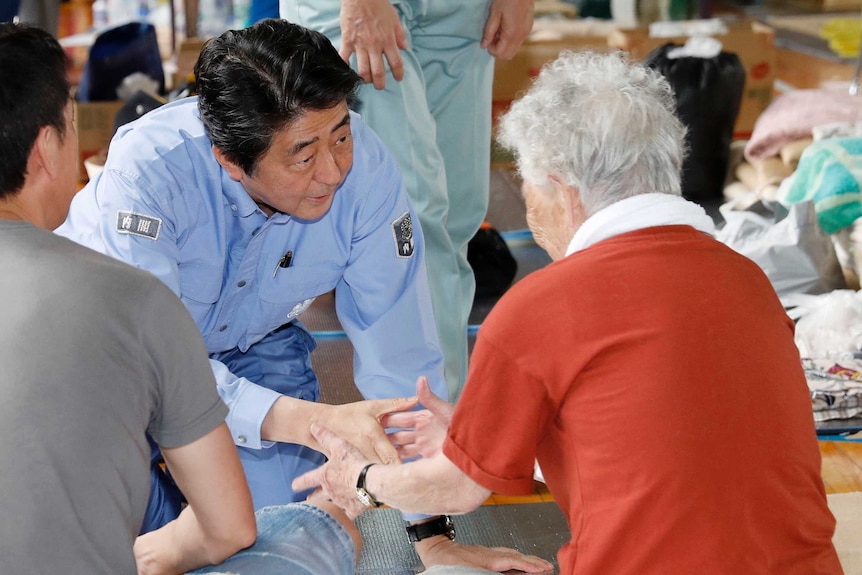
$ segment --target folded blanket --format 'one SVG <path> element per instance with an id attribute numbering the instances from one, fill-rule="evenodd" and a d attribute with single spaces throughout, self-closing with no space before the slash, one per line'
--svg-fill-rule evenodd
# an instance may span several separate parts
<path id="1" fill-rule="evenodd" d="M 828 360 L 803 359 L 803 366 L 811 397 L 814 419 L 819 422 L 834 419 L 844 419 L 854 417 L 862 412 L 862 361 L 847 358 L 838 363 Z"/>
<path id="2" fill-rule="evenodd" d="M 745 155 L 749 160 L 777 156 L 784 145 L 795 140 L 812 137 L 812 129 L 818 125 L 840 122 L 855 122 L 862 121 L 862 97 L 852 96 L 845 91 L 825 90 L 794 90 L 782 94 L 775 99 L 758 118 L 753 129 L 752 135 L 745 148 Z"/>
<path id="3" fill-rule="evenodd" d="M 736 178 L 752 190 L 759 190 L 764 187 L 772 185 L 777 186 L 786 178 L 790 176 L 794 170 L 792 166 L 788 166 L 779 157 L 772 157 L 766 159 L 740 162 L 737 167 L 735 172 Z"/>
<path id="4" fill-rule="evenodd" d="M 791 185 L 779 189 L 779 201 L 787 205 L 809 200 L 813 201 L 819 224 L 828 233 L 832 234 L 849 226 L 862 214 L 862 138 L 838 138 L 816 141 L 806 148 L 801 157 Z"/>
<path id="5" fill-rule="evenodd" d="M 846 138 L 850 137 L 855 138 L 862 137 L 862 122 L 839 122 L 835 123 L 825 124 L 819 126 L 815 126 L 812 130 L 812 134 L 813 140 L 819 140 L 833 138 Z"/>
<path id="6" fill-rule="evenodd" d="M 813 142 L 813 138 L 803 138 L 803 139 L 791 141 L 781 147 L 779 151 L 779 156 L 784 164 L 795 169 L 802 154 L 807 147 Z"/>

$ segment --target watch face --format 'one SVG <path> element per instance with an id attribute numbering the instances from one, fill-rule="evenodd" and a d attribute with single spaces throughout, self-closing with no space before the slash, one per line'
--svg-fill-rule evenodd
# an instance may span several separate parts
<path id="1" fill-rule="evenodd" d="M 446 515 L 445 518 L 446 534 L 450 540 L 454 540 L 456 535 L 454 524 L 450 516 Z"/>
<path id="2" fill-rule="evenodd" d="M 370 495 L 364 489 L 360 488 L 356 488 L 357 497 L 361 503 L 367 507 L 375 507 L 374 503 Z"/>

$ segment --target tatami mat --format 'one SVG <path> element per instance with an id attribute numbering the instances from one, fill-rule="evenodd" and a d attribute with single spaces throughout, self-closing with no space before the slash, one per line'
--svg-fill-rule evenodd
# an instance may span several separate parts
<path id="1" fill-rule="evenodd" d="M 833 542 L 846 575 L 862 575 L 862 492 L 828 494 L 829 507 L 836 519 L 836 529 Z"/>
<path id="2" fill-rule="evenodd" d="M 453 517 L 457 540 L 467 545 L 503 546 L 517 549 L 521 552 L 541 557 L 555 564 L 554 573 L 558 573 L 556 552 L 569 539 L 569 531 L 563 515 L 555 503 L 531 503 L 516 505 L 483 506 L 468 514 Z M 357 524 L 363 535 L 364 545 L 357 568 L 357 574 L 410 575 L 422 571 L 422 565 L 412 546 L 407 539 L 404 524 L 400 512 L 387 508 L 370 510 L 362 514 L 357 520 Z"/>

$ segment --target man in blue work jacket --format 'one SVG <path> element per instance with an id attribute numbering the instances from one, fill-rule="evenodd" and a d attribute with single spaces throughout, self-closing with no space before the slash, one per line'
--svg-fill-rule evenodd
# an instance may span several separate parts
<path id="1" fill-rule="evenodd" d="M 244 466 L 256 508 L 304 499 L 307 494 L 292 492 L 291 480 L 324 461 L 309 430 L 312 421 L 334 426 L 361 442 L 375 460 L 398 458 L 378 422 L 384 413 L 405 407 L 391 398 L 413 395 L 416 377 L 427 374 L 436 395 L 447 396 L 423 258 L 423 240 L 394 162 L 374 133 L 349 109 L 361 81 L 323 35 L 281 20 L 266 20 L 242 31 L 228 31 L 205 45 L 196 68 L 198 97 L 167 104 L 119 130 L 112 141 L 104 170 L 75 197 L 68 219 L 57 233 L 153 272 L 178 294 L 193 316 L 205 340 L 221 396 L 231 410 L 227 420 Z M 317 296 L 335 289 L 338 316 L 355 349 L 355 382 L 367 401 L 338 407 L 316 403 L 320 390 L 309 359 L 316 342 L 297 319 Z M 462 563 L 501 569 L 518 568 L 518 553 L 502 556 L 485 548 L 459 545 L 429 527 L 417 549 L 425 564 Z"/>

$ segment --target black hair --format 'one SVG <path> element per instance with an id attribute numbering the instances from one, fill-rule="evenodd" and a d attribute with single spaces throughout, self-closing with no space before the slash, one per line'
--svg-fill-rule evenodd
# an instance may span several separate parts
<path id="1" fill-rule="evenodd" d="M 245 29 L 228 31 L 210 40 L 204 45 L 195 69 L 200 114 L 208 136 L 230 161 L 242 168 L 248 174 L 252 174 L 258 161 L 270 147 L 274 135 L 307 112 L 326 110 L 346 101 L 349 106 L 354 104 L 361 77 L 349 67 L 324 35 L 281 19 L 265 19 Z"/>
<path id="2" fill-rule="evenodd" d="M 40 130 L 47 125 L 56 128 L 62 138 L 66 135 L 65 109 L 69 101 L 70 87 L 66 74 L 67 57 L 57 40 L 50 33 L 35 27 L 9 23 L 0 23 L 0 199 L 14 194 L 23 187 L 26 175 L 28 158 Z"/>

